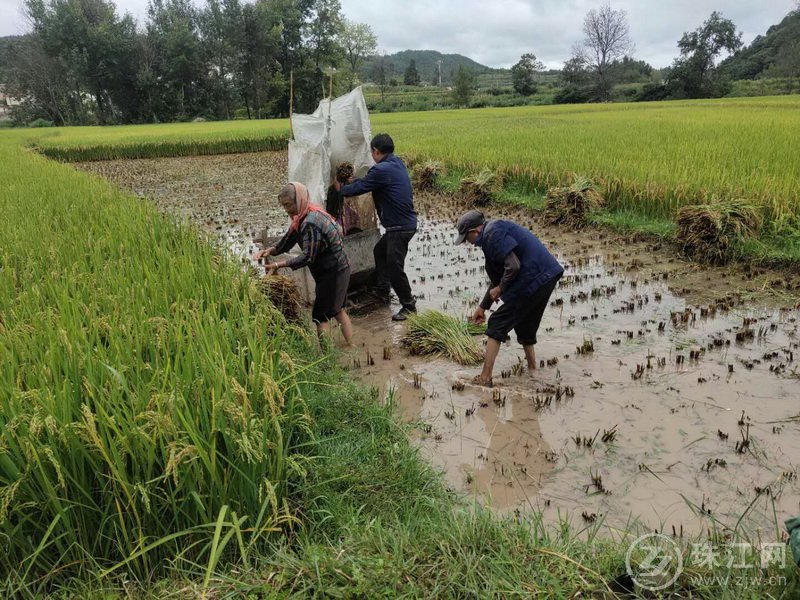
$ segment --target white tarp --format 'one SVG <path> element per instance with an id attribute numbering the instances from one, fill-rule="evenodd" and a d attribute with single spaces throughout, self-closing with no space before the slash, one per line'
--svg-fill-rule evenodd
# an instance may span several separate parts
<path id="1" fill-rule="evenodd" d="M 303 183 L 308 187 L 312 202 L 324 207 L 332 171 L 343 162 L 352 162 L 356 177 L 363 177 L 373 164 L 369 144 L 371 137 L 369 117 L 361 86 L 348 93 L 333 100 L 323 99 L 312 115 L 294 114 L 292 120 L 293 140 L 289 142 L 288 153 L 289 180 Z"/>

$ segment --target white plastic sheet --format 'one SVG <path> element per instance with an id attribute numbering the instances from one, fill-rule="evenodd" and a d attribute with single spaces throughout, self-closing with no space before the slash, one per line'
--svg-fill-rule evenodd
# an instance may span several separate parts
<path id="1" fill-rule="evenodd" d="M 312 202 L 324 206 L 332 171 L 343 162 L 352 162 L 356 177 L 363 177 L 373 164 L 369 143 L 371 139 L 369 117 L 362 89 L 358 87 L 349 93 L 332 100 L 324 99 L 312 115 L 295 114 L 291 117 L 294 140 L 289 143 L 288 164 L 290 181 L 297 181 L 308 186 Z"/>

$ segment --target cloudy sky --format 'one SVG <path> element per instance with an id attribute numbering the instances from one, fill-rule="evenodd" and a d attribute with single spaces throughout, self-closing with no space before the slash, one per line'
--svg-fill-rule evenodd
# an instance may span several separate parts
<path id="1" fill-rule="evenodd" d="M 491 67 L 510 67 L 524 52 L 534 52 L 548 67 L 559 68 L 569 56 L 572 44 L 581 38 L 581 23 L 586 12 L 601 5 L 603 0 L 407 0 L 394 2 L 377 0 L 340 0 L 347 19 L 369 24 L 378 37 L 380 50 L 390 53 L 406 49 L 431 49 L 446 53 L 460 53 Z M 636 47 L 635 56 L 657 67 L 668 66 L 677 53 L 676 43 L 684 31 L 696 29 L 715 9 L 731 20 L 743 34 L 744 43 L 750 43 L 755 36 L 764 33 L 769 26 L 777 23 L 797 5 L 797 0 L 674 0 L 667 2 L 652 0 L 612 0 L 611 7 L 627 11 L 632 37 Z M 22 34 L 28 29 L 20 8 L 21 0 L 0 0 L 0 35 Z M 130 12 L 141 24 L 144 20 L 148 0 L 115 0 L 120 12 Z"/>

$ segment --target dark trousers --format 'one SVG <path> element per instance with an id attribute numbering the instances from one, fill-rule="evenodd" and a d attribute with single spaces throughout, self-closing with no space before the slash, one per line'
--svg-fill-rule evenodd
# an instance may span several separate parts
<path id="1" fill-rule="evenodd" d="M 415 230 L 408 231 L 387 231 L 375 246 L 373 252 L 375 261 L 377 278 L 377 288 L 379 292 L 388 294 L 391 285 L 403 306 L 414 307 L 415 301 L 412 295 L 409 281 L 404 269 L 405 260 L 408 250 L 409 243 L 415 234 Z"/>

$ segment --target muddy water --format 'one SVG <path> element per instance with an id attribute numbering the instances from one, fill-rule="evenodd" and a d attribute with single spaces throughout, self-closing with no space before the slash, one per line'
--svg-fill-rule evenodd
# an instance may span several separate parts
<path id="1" fill-rule="evenodd" d="M 523 350 L 514 340 L 503 347 L 495 369 L 495 390 L 468 385 L 461 391 L 453 390 L 453 381 L 478 371 L 440 358 L 410 357 L 401 346 L 403 325 L 392 323 L 388 306 L 354 318 L 358 348 L 342 357 L 355 376 L 382 388 L 410 423 L 423 453 L 444 470 L 449 486 L 473 492 L 500 511 L 538 509 L 551 521 L 565 515 L 577 525 L 603 520 L 612 527 L 627 527 L 636 522 L 649 529 L 698 533 L 714 525 L 733 528 L 741 516 L 746 529 L 774 536 L 775 523 L 800 512 L 800 489 L 796 477 L 800 448 L 800 353 L 798 280 L 785 274 L 741 269 L 701 269 L 654 245 L 596 232 L 579 234 L 543 227 L 519 210 L 495 208 L 495 216 L 508 216 L 534 229 L 567 267 L 543 320 L 536 349 L 541 368 L 531 374 L 518 372 Z M 285 174 L 285 154 L 93 163 L 83 167 L 96 171 L 150 198 L 162 209 L 186 216 L 241 252 L 248 251 L 252 233 L 267 224 L 277 234 L 287 222 L 280 211 L 266 211 Z M 462 208 L 452 198 L 421 197 L 418 204 L 427 215 L 410 247 L 407 269 L 421 309 L 430 308 L 460 315 L 470 314 L 485 289 L 481 252 L 451 245 L 453 215 Z"/>

